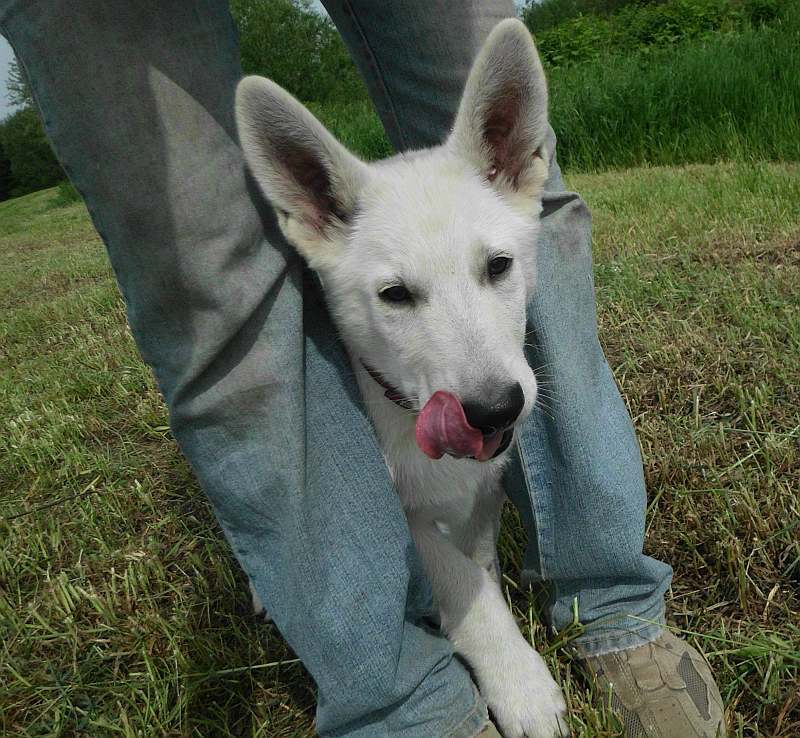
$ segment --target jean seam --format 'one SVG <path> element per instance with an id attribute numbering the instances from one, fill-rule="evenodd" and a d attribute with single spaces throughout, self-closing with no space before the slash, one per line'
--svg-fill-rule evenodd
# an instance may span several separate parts
<path id="1" fill-rule="evenodd" d="M 533 491 L 534 486 L 530 477 L 529 466 L 529 462 L 522 444 L 517 438 L 516 444 L 521 463 L 526 489 L 532 512 L 534 532 L 537 540 L 537 549 L 539 560 L 539 574 L 542 580 L 548 581 L 547 573 L 546 557 L 542 532 L 544 520 L 547 516 L 543 514 L 537 505 Z M 557 598 L 557 587 L 555 582 L 548 582 L 548 587 L 552 587 L 552 596 L 555 601 Z"/>
<path id="2" fill-rule="evenodd" d="M 401 148 L 405 150 L 408 144 L 404 133 L 399 123 L 399 119 L 392 99 L 385 81 L 384 75 L 375 55 L 359 22 L 357 14 L 353 10 L 349 0 L 344 0 L 342 7 L 347 14 L 358 35 L 365 52 L 365 58 L 379 84 L 383 96 L 388 106 L 388 111 L 397 136 L 401 144 Z"/>
<path id="3" fill-rule="evenodd" d="M 661 635 L 663 628 L 658 628 L 653 631 L 638 632 L 636 638 L 629 643 L 623 643 L 621 637 L 605 644 L 596 644 L 589 648 L 582 648 L 575 646 L 573 650 L 579 659 L 584 659 L 597 658 L 603 656 L 637 648 L 656 641 Z"/>

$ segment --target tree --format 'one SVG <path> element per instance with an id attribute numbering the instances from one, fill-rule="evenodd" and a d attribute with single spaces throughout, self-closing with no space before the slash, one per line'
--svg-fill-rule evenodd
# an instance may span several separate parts
<path id="1" fill-rule="evenodd" d="M 304 101 L 326 102 L 351 101 L 366 98 L 366 91 L 340 37 L 329 19 L 318 14 L 311 8 L 309 0 L 231 0 L 231 10 L 239 30 L 242 68 L 245 73 L 268 76 Z M 56 184 L 66 178 L 46 139 L 23 67 L 15 59 L 10 66 L 7 84 L 7 96 L 19 109 L 0 125 L 0 199 L 3 195 L 3 160 L 10 174 L 5 190 L 13 197 Z"/>
<path id="2" fill-rule="evenodd" d="M 23 69 L 15 58 L 9 66 L 9 76 L 7 80 L 7 98 L 19 108 L 0 124 L 0 199 L 19 196 L 40 189 L 52 186 L 66 178 L 48 142 Z"/>
<path id="3" fill-rule="evenodd" d="M 246 74 L 258 74 L 269 77 L 303 101 L 325 102 L 365 97 L 366 92 L 343 43 L 331 21 L 315 12 L 307 0 L 231 0 L 230 8 L 239 30 L 242 68 Z"/>
<path id="4" fill-rule="evenodd" d="M 10 162 L 6 155 L 1 140 L 0 143 L 0 202 L 10 198 L 13 185 Z"/>
<path id="5" fill-rule="evenodd" d="M 36 107 L 28 106 L 12 114 L 0 127 L 0 143 L 10 164 L 12 180 L 10 195 L 15 197 L 37 190 L 53 186 L 66 178 L 44 134 L 43 128 Z"/>
<path id="6" fill-rule="evenodd" d="M 7 96 L 13 105 L 24 107 L 34 106 L 34 102 L 31 90 L 24 72 L 16 58 L 9 64 L 9 75 L 6 83 L 7 91 Z"/>

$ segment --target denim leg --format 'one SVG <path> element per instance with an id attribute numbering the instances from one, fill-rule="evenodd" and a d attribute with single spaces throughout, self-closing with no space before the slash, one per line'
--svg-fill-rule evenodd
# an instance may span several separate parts
<path id="1" fill-rule="evenodd" d="M 497 23 L 516 14 L 512 0 L 473 0 L 469 2 L 453 2 L 449 0 L 405 0 L 393 2 L 374 2 L 370 0 L 321 0 L 349 48 L 394 149 L 401 151 L 440 144 L 450 131 L 472 63 L 483 42 Z"/>
<path id="2" fill-rule="evenodd" d="M 657 637 L 663 617 L 663 595 L 671 579 L 671 567 L 642 555 L 646 502 L 639 451 L 630 420 L 600 346 L 597 335 L 591 256 L 590 213 L 577 194 L 566 192 L 554 154 L 544 203 L 543 226 L 538 246 L 538 286 L 528 311 L 532 367 L 541 367 L 550 410 L 538 407 L 519 435 L 518 454 L 507 478 L 508 493 L 520 509 L 530 537 L 524 565 L 527 580 L 547 581 L 550 597 L 547 615 L 557 629 L 565 628 L 573 619 L 573 601 L 577 598 L 579 620 L 587 627 L 579 642 L 586 651 L 598 652 L 631 646 Z M 444 0 L 411 0 L 381 4 L 364 0 L 326 0 L 325 5 L 350 49 L 393 144 L 399 150 L 439 144 L 450 130 L 470 66 L 487 33 L 502 19 L 516 14 L 511 1 L 451 3 Z M 554 135 L 548 149 L 555 152 Z"/>
<path id="3" fill-rule="evenodd" d="M 658 637 L 664 617 L 664 595 L 673 575 L 670 566 L 643 555 L 646 497 L 640 453 L 631 421 L 598 341 L 591 254 L 591 216 L 585 203 L 577 194 L 567 191 L 554 155 L 544 197 L 542 226 L 537 255 L 537 288 L 528 307 L 528 361 L 540 377 L 543 397 L 519 433 L 515 457 L 506 479 L 507 491 L 521 511 L 530 539 L 523 566 L 523 580 L 542 585 L 547 595 L 546 613 L 553 627 L 563 629 L 573 621 L 576 603 L 578 619 L 586 628 L 576 642 L 584 653 L 597 654 L 639 645 Z M 551 132 L 550 150 L 555 152 L 555 137 Z"/>
<path id="4" fill-rule="evenodd" d="M 125 2 L 118 0 L 0 1 L 0 30 L 10 40 L 29 77 L 50 138 L 65 169 L 85 199 L 96 228 L 105 241 L 127 308 L 129 321 L 143 357 L 153 369 L 168 406 L 173 432 L 199 479 L 235 553 L 284 636 L 307 667 L 318 685 L 318 731 L 352 738 L 473 736 L 486 721 L 486 710 L 447 640 L 420 624 L 428 589 L 399 503 L 357 395 L 351 373 L 316 290 L 277 231 L 272 214 L 246 176 L 233 125 L 233 92 L 240 73 L 235 30 L 225 4 L 214 0 Z"/>

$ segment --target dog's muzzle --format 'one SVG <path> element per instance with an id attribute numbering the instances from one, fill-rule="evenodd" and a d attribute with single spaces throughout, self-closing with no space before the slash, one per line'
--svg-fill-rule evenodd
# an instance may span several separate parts
<path id="1" fill-rule="evenodd" d="M 429 458 L 440 459 L 445 453 L 458 458 L 468 457 L 480 461 L 486 461 L 495 458 L 508 448 L 513 437 L 513 429 L 497 430 L 491 429 L 487 434 L 469 423 L 463 405 L 455 395 L 442 391 L 436 391 L 420 412 L 416 424 L 416 440 L 419 447 Z"/>
<path id="2" fill-rule="evenodd" d="M 513 439 L 513 427 L 495 430 L 494 424 L 502 414 L 504 420 L 515 420 L 519 413 L 514 407 L 504 408 L 502 413 L 493 406 L 491 414 L 482 406 L 474 404 L 464 404 L 453 394 L 438 390 L 432 396 L 418 415 L 415 429 L 417 445 L 430 458 L 439 459 L 446 454 L 458 458 L 469 458 L 481 461 L 486 461 L 496 458 L 509 447 Z M 415 410 L 415 404 L 392 385 L 374 368 L 361 359 L 361 363 L 372 379 L 382 387 L 386 398 L 404 409 Z M 517 383 L 510 396 L 514 406 L 525 403 L 521 388 Z"/>

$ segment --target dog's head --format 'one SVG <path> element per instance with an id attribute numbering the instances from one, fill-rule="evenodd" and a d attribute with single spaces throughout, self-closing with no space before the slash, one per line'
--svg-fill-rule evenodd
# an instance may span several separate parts
<path id="1" fill-rule="evenodd" d="M 276 211 L 284 234 L 322 278 L 329 305 L 351 351 L 423 411 L 416 431 L 422 448 L 433 457 L 437 451 L 488 458 L 501 452 L 511 439 L 507 430 L 529 413 L 536 398 L 536 380 L 524 357 L 525 305 L 534 285 L 535 242 L 549 155 L 543 148 L 547 127 L 547 95 L 544 74 L 531 37 L 521 22 L 507 19 L 493 30 L 472 67 L 451 134 L 443 145 L 367 165 L 347 151 L 305 107 L 272 81 L 257 77 L 244 78 L 237 89 L 236 114 L 246 161 Z M 458 439 L 476 428 L 484 440 L 476 446 Z"/>

